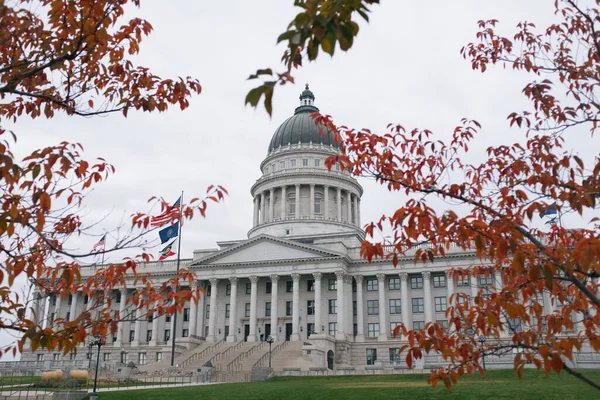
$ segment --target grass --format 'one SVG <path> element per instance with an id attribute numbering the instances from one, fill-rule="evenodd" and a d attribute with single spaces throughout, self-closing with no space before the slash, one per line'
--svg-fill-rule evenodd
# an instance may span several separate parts
<path id="1" fill-rule="evenodd" d="M 162 400 L 167 396 L 169 400 L 198 399 L 209 400 L 214 399 L 225 400 L 229 399 L 262 400 L 278 399 L 293 400 L 306 400 L 310 399 L 331 400 L 335 399 L 354 400 L 421 399 L 458 399 L 462 400 L 477 399 L 542 399 L 546 400 L 589 399 L 600 398 L 600 393 L 582 382 L 564 373 L 545 376 L 542 371 L 526 370 L 522 380 L 518 380 L 512 371 L 488 371 L 485 377 L 475 376 L 464 377 L 448 393 L 441 383 L 434 389 L 426 383 L 427 375 L 388 375 L 366 376 L 312 377 L 285 377 L 275 378 L 265 382 L 224 384 L 190 387 L 112 392 L 101 393 L 102 400 Z M 600 381 L 600 371 L 585 371 L 585 375 L 597 382 Z"/>

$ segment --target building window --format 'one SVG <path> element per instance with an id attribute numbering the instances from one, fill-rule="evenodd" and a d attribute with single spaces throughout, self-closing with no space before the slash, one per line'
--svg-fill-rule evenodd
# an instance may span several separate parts
<path id="1" fill-rule="evenodd" d="M 314 159 L 314 166 L 318 168 L 320 167 L 320 161 L 322 160 L 318 159 Z"/>
<path id="2" fill-rule="evenodd" d="M 182 332 L 182 337 L 188 337 L 189 335 L 189 329 L 183 329 Z"/>
<path id="3" fill-rule="evenodd" d="M 469 302 L 470 302 L 470 295 L 467 295 L 463 293 L 458 293 L 457 296 L 457 302 L 459 305 L 463 305 Z"/>
<path id="4" fill-rule="evenodd" d="M 293 281 L 286 281 L 286 292 L 290 293 L 293 292 Z"/>
<path id="5" fill-rule="evenodd" d="M 377 359 L 377 349 L 371 349 L 366 349 L 366 357 L 367 365 L 374 365 Z"/>
<path id="6" fill-rule="evenodd" d="M 337 322 L 331 322 L 328 325 L 328 329 L 330 337 L 331 336 L 335 336 L 337 332 Z"/>
<path id="7" fill-rule="evenodd" d="M 210 297 L 212 292 L 212 285 L 209 284 L 207 288 L 206 296 Z"/>
<path id="8" fill-rule="evenodd" d="M 153 341 L 152 340 L 152 330 L 147 330 L 146 341 L 147 342 Z"/>
<path id="9" fill-rule="evenodd" d="M 183 313 L 183 321 L 185 322 L 189 322 L 190 316 L 190 309 L 188 308 L 184 308 Z"/>
<path id="10" fill-rule="evenodd" d="M 321 208 L 322 202 L 322 198 L 318 196 L 315 196 L 314 201 L 314 213 L 317 214 L 322 214 L 322 206 Z"/>
<path id="11" fill-rule="evenodd" d="M 65 316 L 66 321 L 70 321 L 70 311 L 66 313 L 66 318 Z"/>
<path id="12" fill-rule="evenodd" d="M 246 288 L 245 293 L 248 295 L 252 294 L 251 293 L 251 283 L 246 283 L 245 288 Z"/>
<path id="13" fill-rule="evenodd" d="M 400 290 L 401 286 L 401 283 L 400 278 L 390 278 L 388 282 L 388 289 L 391 290 Z"/>
<path id="14" fill-rule="evenodd" d="M 148 323 L 152 323 L 154 320 L 154 314 L 152 313 L 148 316 L 147 321 Z"/>
<path id="15" fill-rule="evenodd" d="M 309 279 L 308 281 L 307 279 L 307 291 L 310 292 L 314 292 L 315 289 L 314 284 L 315 283 L 314 280 Z"/>
<path id="16" fill-rule="evenodd" d="M 421 276 L 413 276 L 415 277 L 411 277 L 411 289 L 422 289 L 423 287 L 423 277 Z"/>
<path id="17" fill-rule="evenodd" d="M 302 166 L 304 167 L 308 167 L 309 165 L 309 160 L 307 159 L 302 159 Z"/>
<path id="18" fill-rule="evenodd" d="M 271 315 L 271 302 L 265 302 L 265 315 L 266 317 L 270 317 Z"/>
<path id="19" fill-rule="evenodd" d="M 92 353 L 88 352 L 87 354 L 86 352 L 86 359 L 89 360 L 92 358 Z"/>
<path id="20" fill-rule="evenodd" d="M 394 329 L 398 326 L 400 326 L 403 324 L 400 322 L 390 322 L 390 336 L 393 336 Z M 401 333 L 401 331 L 399 331 L 399 336 Z"/>
<path id="21" fill-rule="evenodd" d="M 446 276 L 444 275 L 434 275 L 433 278 L 433 284 L 434 288 L 442 288 L 446 287 Z"/>
<path id="22" fill-rule="evenodd" d="M 293 302 L 291 301 L 287 301 L 286 304 L 286 316 L 292 316 L 293 304 Z"/>
<path id="23" fill-rule="evenodd" d="M 521 318 L 517 317 L 518 318 L 510 319 L 510 322 L 509 327 L 511 332 L 518 333 L 522 332 L 522 323 Z"/>
<path id="24" fill-rule="evenodd" d="M 157 361 L 161 361 L 162 359 L 162 352 L 157 352 L 156 355 L 156 359 Z"/>
<path id="25" fill-rule="evenodd" d="M 401 300 L 399 299 L 390 299 L 389 302 L 389 313 L 392 314 L 400 314 L 401 312 Z"/>
<path id="26" fill-rule="evenodd" d="M 457 278 L 457 286 L 470 286 L 470 280 L 468 275 L 459 275 Z"/>
<path id="27" fill-rule="evenodd" d="M 328 290 L 337 290 L 337 279 L 328 279 Z"/>
<path id="28" fill-rule="evenodd" d="M 440 325 L 446 330 L 448 330 L 448 321 L 446 320 L 437 320 L 436 323 Z"/>
<path id="29" fill-rule="evenodd" d="M 290 167 L 294 168 L 295 166 L 296 168 L 296 159 L 291 159 L 290 162 Z"/>
<path id="30" fill-rule="evenodd" d="M 225 307 L 225 319 L 230 318 L 230 310 L 231 304 L 226 304 Z"/>
<path id="31" fill-rule="evenodd" d="M 84 304 L 87 304 L 89 299 L 87 294 L 86 296 L 85 294 L 83 301 Z"/>
<path id="32" fill-rule="evenodd" d="M 423 321 L 413 321 L 413 330 L 425 329 L 425 322 Z"/>
<path id="33" fill-rule="evenodd" d="M 144 365 L 146 361 L 146 353 L 139 353 L 138 356 L 138 364 L 140 365 Z"/>
<path id="34" fill-rule="evenodd" d="M 367 291 L 377 291 L 378 289 L 378 283 L 377 279 L 368 279 L 367 282 Z"/>
<path id="35" fill-rule="evenodd" d="M 379 323 L 368 323 L 368 337 L 375 337 L 379 336 Z"/>
<path id="36" fill-rule="evenodd" d="M 443 297 L 435 297 L 434 299 L 435 307 L 435 311 L 438 312 L 445 312 L 447 308 L 447 299 L 444 295 Z"/>
<path id="37" fill-rule="evenodd" d="M 251 304 L 249 303 L 245 303 L 245 317 L 250 317 L 250 310 Z"/>
<path id="38" fill-rule="evenodd" d="M 227 284 L 226 287 L 226 296 L 230 296 L 231 294 L 231 284 Z"/>
<path id="39" fill-rule="evenodd" d="M 368 300 L 367 303 L 367 314 L 370 315 L 379 315 L 379 304 L 378 300 Z"/>
<path id="40" fill-rule="evenodd" d="M 314 300 L 307 300 L 307 315 L 314 315 L 314 307 L 315 309 L 314 303 L 315 305 Z"/>
<path id="41" fill-rule="evenodd" d="M 296 211 L 296 196 L 294 195 L 288 197 L 289 210 L 289 214 L 291 215 L 295 215 Z"/>
<path id="42" fill-rule="evenodd" d="M 337 299 L 330 299 L 329 298 L 328 303 L 329 314 L 337 314 Z"/>
<path id="43" fill-rule="evenodd" d="M 422 298 L 412 298 L 412 312 L 415 313 L 424 313 L 424 299 Z"/>
<path id="44" fill-rule="evenodd" d="M 38 362 L 42 362 L 44 359 L 44 354 L 37 354 L 37 360 Z"/>
<path id="45" fill-rule="evenodd" d="M 206 319 L 209 319 L 210 313 L 210 305 L 206 305 Z"/>
<path id="46" fill-rule="evenodd" d="M 72 294 L 69 294 L 68 299 L 68 305 L 71 305 L 72 303 L 73 298 Z"/>
<path id="47" fill-rule="evenodd" d="M 60 353 L 56 353 L 54 354 L 53 355 L 53 360 L 55 361 L 59 361 L 60 357 Z"/>
<path id="48" fill-rule="evenodd" d="M 313 334 L 314 332 L 314 327 L 315 327 L 314 323 L 307 323 L 307 335 L 309 336 Z"/>
<path id="49" fill-rule="evenodd" d="M 133 342 L 135 339 L 135 332 L 134 330 L 130 330 L 129 339 L 130 342 Z"/>
<path id="50" fill-rule="evenodd" d="M 271 294 L 272 292 L 272 281 L 267 281 L 265 285 L 265 293 L 267 294 Z"/>
<path id="51" fill-rule="evenodd" d="M 52 306 L 56 306 L 57 300 L 57 296 L 55 295 L 52 296 L 52 300 L 51 302 Z"/>
<path id="52" fill-rule="evenodd" d="M 396 362 L 400 361 L 400 357 L 398 353 L 398 349 L 396 348 L 389 348 L 389 356 L 390 362 Z"/>
<path id="53" fill-rule="evenodd" d="M 166 342 L 170 340 L 170 329 L 165 329 L 164 334 L 164 341 Z"/>
<path id="54" fill-rule="evenodd" d="M 165 322 L 171 322 L 171 315 L 166 315 L 165 318 Z M 207 317 L 208 319 L 208 316 Z"/>
<path id="55" fill-rule="evenodd" d="M 286 164 L 285 161 L 280 161 L 280 168 L 281 170 L 285 169 Z"/>
<path id="56" fill-rule="evenodd" d="M 479 285 L 482 286 L 488 286 L 493 284 L 493 278 L 491 274 L 487 274 L 489 275 L 480 275 L 479 278 Z"/>
<path id="57" fill-rule="evenodd" d="M 117 291 L 116 296 L 116 303 L 120 303 L 121 301 L 121 292 L 119 291 Z"/>

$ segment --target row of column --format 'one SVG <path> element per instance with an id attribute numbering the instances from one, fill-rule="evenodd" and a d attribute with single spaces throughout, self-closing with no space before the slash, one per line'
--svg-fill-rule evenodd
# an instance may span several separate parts
<path id="1" fill-rule="evenodd" d="M 268 222 L 273 221 L 277 218 L 274 207 L 275 191 L 276 188 L 271 188 L 257 194 L 254 199 L 254 226 Z M 360 197 L 346 190 L 344 194 L 346 197 L 348 222 L 355 225 L 360 226 Z M 324 201 L 322 214 L 324 219 L 336 218 L 338 221 L 342 221 L 342 189 L 338 187 L 336 200 L 337 206 L 336 213 L 333 217 L 329 215 L 329 185 L 323 185 L 324 191 L 323 199 Z M 287 185 L 279 186 L 282 201 L 279 218 L 285 220 L 288 215 L 287 208 Z M 310 184 L 309 207 L 309 213 L 308 218 L 315 219 L 315 184 Z M 295 188 L 295 196 L 296 204 L 295 217 L 300 220 L 300 198 L 299 194 L 302 185 L 296 183 Z M 267 198 L 270 199 L 267 207 Z"/>

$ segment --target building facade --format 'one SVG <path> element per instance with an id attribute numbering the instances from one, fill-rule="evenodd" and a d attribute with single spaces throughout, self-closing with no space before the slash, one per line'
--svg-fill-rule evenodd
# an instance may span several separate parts
<path id="1" fill-rule="evenodd" d="M 106 339 L 101 362 L 148 364 L 169 357 L 172 336 L 176 334 L 177 352 L 180 356 L 206 343 L 262 342 L 270 335 L 277 341 L 304 342 L 303 353 L 316 366 L 335 368 L 364 368 L 370 365 L 396 365 L 398 361 L 396 352 L 403 339 L 392 337 L 393 329 L 400 324 L 413 329 L 423 328 L 428 321 L 448 325 L 445 314 L 450 297 L 457 292 L 473 298 L 480 289 L 489 290 L 502 284 L 500 276 L 468 276 L 453 280 L 447 273 L 451 268 L 466 267 L 478 262 L 475 253 L 453 248 L 430 264 L 414 263 L 410 250 L 397 267 L 387 260 L 376 260 L 370 263 L 360 257 L 360 249 L 364 234 L 361 228 L 361 197 L 364 189 L 349 173 L 338 168 L 326 169 L 325 159 L 338 151 L 337 145 L 327 131 L 315 125 L 309 114 L 318 110 L 314 104 L 315 97 L 307 87 L 300 96 L 300 106 L 275 132 L 269 144 L 267 156 L 260 166 L 262 174 L 251 189 L 254 207 L 252 226 L 245 240 L 218 242 L 218 248 L 197 250 L 183 264 L 197 274 L 196 286 L 206 290 L 199 302 L 186 305 L 174 331 L 173 318 L 162 316 L 132 323 L 121 322 L 116 336 Z M 69 318 L 82 312 L 88 305 L 85 296 L 71 296 L 67 301 L 52 297 L 44 304 L 38 305 L 51 324 L 56 317 Z M 139 265 L 138 272 L 150 272 L 157 281 L 173 276 L 176 265 L 174 260 Z M 132 294 L 132 288 L 111 293 L 114 308 L 124 315 L 130 312 L 140 318 L 144 310 L 128 310 L 124 299 Z M 24 352 L 23 359 L 40 361 L 64 358 L 61 354 Z M 420 368 L 437 366 L 441 360 L 431 357 L 421 361 Z M 549 314 L 553 311 L 548 298 L 540 299 Z M 85 357 L 86 351 L 66 356 L 74 359 Z"/>

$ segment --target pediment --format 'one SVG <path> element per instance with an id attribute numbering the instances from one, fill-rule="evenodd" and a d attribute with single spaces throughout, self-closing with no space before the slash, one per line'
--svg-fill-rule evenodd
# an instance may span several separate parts
<path id="1" fill-rule="evenodd" d="M 268 262 L 284 261 L 303 260 L 337 257 L 341 257 L 341 255 L 333 252 L 317 249 L 304 245 L 290 241 L 266 236 L 261 236 L 228 248 L 197 261 L 193 262 L 192 265 L 231 264 Z"/>

